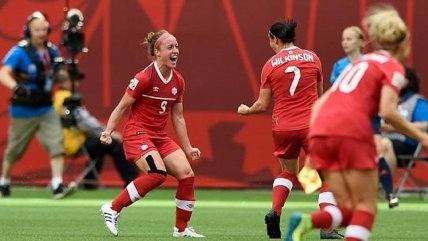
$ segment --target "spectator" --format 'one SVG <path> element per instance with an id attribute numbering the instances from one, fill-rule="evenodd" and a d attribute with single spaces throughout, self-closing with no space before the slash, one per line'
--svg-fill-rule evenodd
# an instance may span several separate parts
<path id="1" fill-rule="evenodd" d="M 2 175 L 0 179 L 0 189 L 2 198 L 10 196 L 10 177 L 14 164 L 22 158 L 34 134 L 48 151 L 51 159 L 52 180 L 50 184 L 55 198 L 62 198 L 74 192 L 76 187 L 72 182 L 68 187 L 63 184 L 62 176 L 64 167 L 64 158 L 63 137 L 60 120 L 52 105 L 52 86 L 55 77 L 66 74 L 59 66 L 54 64 L 54 58 L 60 56 L 57 47 L 47 41 L 50 30 L 48 20 L 43 13 L 37 11 L 28 17 L 24 30 L 25 40 L 21 41 L 9 51 L 3 60 L 3 65 L 0 70 L 0 83 L 13 91 L 9 111 L 11 117 L 8 133 L 8 142 L 3 161 Z"/>
<path id="2" fill-rule="evenodd" d="M 61 88 L 54 94 L 54 105 L 57 112 L 61 117 L 63 125 L 64 140 L 65 152 L 67 156 L 75 155 L 81 148 L 83 144 L 86 149 L 90 157 L 95 163 L 95 168 L 99 174 L 102 169 L 106 155 L 111 156 L 115 166 L 124 182 L 125 186 L 137 177 L 139 173 L 136 167 L 133 163 L 127 161 L 123 150 L 121 136 L 117 134 L 113 136 L 113 142 L 109 145 L 103 145 L 99 140 L 100 135 L 105 128 L 85 107 L 81 105 L 81 97 L 77 94 L 72 94 L 72 84 L 74 83 L 76 91 L 79 83 L 78 81 L 72 81 L 68 76 L 60 80 Z M 96 177 L 95 172 L 91 171 L 84 177 L 83 182 L 85 189 L 91 189 L 96 188 Z"/>
<path id="3" fill-rule="evenodd" d="M 352 62 L 359 59 L 362 55 L 362 52 L 364 48 L 364 33 L 359 27 L 355 26 L 349 26 L 343 30 L 342 37 L 342 47 L 347 56 L 339 60 L 334 64 L 330 79 L 330 83 L 333 84 L 346 67 Z"/>
<path id="4" fill-rule="evenodd" d="M 398 110 L 404 118 L 413 123 L 413 125 L 422 131 L 428 131 L 428 102 L 426 98 L 418 94 L 419 92 L 419 88 L 420 80 L 417 74 L 413 68 L 405 66 L 405 70 L 407 83 L 400 92 L 400 98 L 398 108 Z M 397 132 L 395 128 L 389 123 L 382 123 L 382 136 L 389 138 L 392 142 L 394 153 L 397 155 L 413 155 L 419 142 L 414 139 Z M 407 162 L 402 160 L 398 160 L 397 166 L 402 167 L 407 166 Z"/>
<path id="5" fill-rule="evenodd" d="M 134 180 L 111 202 L 104 204 L 101 209 L 107 227 L 114 236 L 118 235 L 118 226 L 117 220 L 122 209 L 129 206 L 166 181 L 167 172 L 179 181 L 176 194 L 176 221 L 173 230 L 173 237 L 189 237 L 200 238 L 205 237 L 188 226 L 195 204 L 194 181 L 194 173 L 187 158 L 197 160 L 200 156 L 200 150 L 192 146 L 188 137 L 185 119 L 183 113 L 183 100 L 185 85 L 183 77 L 175 69 L 179 55 L 178 43 L 175 37 L 164 29 L 155 33 L 151 32 L 147 35 L 145 43 L 148 47 L 149 57 L 154 61 L 132 79 L 121 100 L 111 114 L 105 130 L 101 136 L 100 141 L 105 144 L 110 144 L 112 140 L 112 133 L 127 109 L 131 107 L 131 113 L 125 126 L 124 139 L 124 148 L 127 159 L 134 162 L 144 174 Z M 167 135 L 165 129 L 170 113 L 175 131 L 182 145 L 183 150 L 171 139 Z"/>

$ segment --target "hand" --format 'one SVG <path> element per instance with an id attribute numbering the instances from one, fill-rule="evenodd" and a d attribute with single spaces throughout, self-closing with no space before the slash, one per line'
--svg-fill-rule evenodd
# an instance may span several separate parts
<path id="1" fill-rule="evenodd" d="M 192 160 L 198 160 L 200 157 L 201 153 L 199 149 L 197 148 L 192 148 L 194 147 L 190 148 L 190 150 L 186 152 L 186 154 L 188 157 L 189 158 Z"/>
<path id="2" fill-rule="evenodd" d="M 28 88 L 21 84 L 19 84 L 15 86 L 13 90 L 13 97 L 16 98 L 22 97 L 26 97 L 30 95 L 30 90 Z"/>
<path id="3" fill-rule="evenodd" d="M 242 115 L 244 115 L 248 114 L 249 110 L 249 107 L 247 105 L 243 104 L 241 104 L 238 108 L 237 112 Z"/>
<path id="4" fill-rule="evenodd" d="M 100 140 L 101 143 L 106 145 L 110 145 L 112 142 L 112 138 L 110 133 L 105 131 L 101 133 Z"/>

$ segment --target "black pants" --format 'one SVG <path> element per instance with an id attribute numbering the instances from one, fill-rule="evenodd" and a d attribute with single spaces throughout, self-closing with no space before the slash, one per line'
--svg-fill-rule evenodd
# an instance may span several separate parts
<path id="1" fill-rule="evenodd" d="M 126 160 L 123 148 L 122 143 L 115 140 L 109 145 L 105 145 L 100 142 L 97 136 L 87 138 L 84 144 L 89 153 L 90 156 L 93 161 L 96 161 L 96 170 L 100 173 L 102 169 L 106 155 L 111 156 L 115 167 L 119 173 L 123 181 L 125 186 L 136 178 L 139 174 L 137 167 L 132 163 Z M 95 176 L 92 170 L 86 175 L 84 179 L 85 183 L 95 180 Z"/>
<path id="2" fill-rule="evenodd" d="M 401 155 L 413 155 L 416 149 L 416 146 L 409 145 L 406 143 L 401 141 L 395 140 L 391 140 L 393 145 L 394 152 L 396 156 Z M 410 161 L 411 160 L 407 160 L 397 159 L 397 166 L 400 167 L 406 167 Z"/>

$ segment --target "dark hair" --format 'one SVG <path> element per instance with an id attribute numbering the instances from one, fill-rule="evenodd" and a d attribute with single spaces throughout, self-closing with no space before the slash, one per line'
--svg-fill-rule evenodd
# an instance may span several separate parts
<path id="1" fill-rule="evenodd" d="M 416 72 L 413 68 L 410 67 L 405 65 L 404 67 L 405 69 L 405 76 L 408 81 L 407 85 L 400 91 L 400 95 L 407 93 L 409 91 L 411 91 L 415 93 L 418 93 L 420 89 L 420 79 Z"/>
<path id="2" fill-rule="evenodd" d="M 280 39 L 283 43 L 287 43 L 294 42 L 295 40 L 295 29 L 297 25 L 296 21 L 292 19 L 287 19 L 289 20 L 281 20 L 274 23 L 270 28 L 269 34 L 270 38 L 276 37 L 276 38 Z"/>

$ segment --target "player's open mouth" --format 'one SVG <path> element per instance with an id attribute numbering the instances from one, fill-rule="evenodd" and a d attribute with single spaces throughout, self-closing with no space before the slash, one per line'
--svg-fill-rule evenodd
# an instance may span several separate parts
<path id="1" fill-rule="evenodd" d="M 178 56 L 171 56 L 170 59 L 173 63 L 176 63 L 178 58 Z"/>

